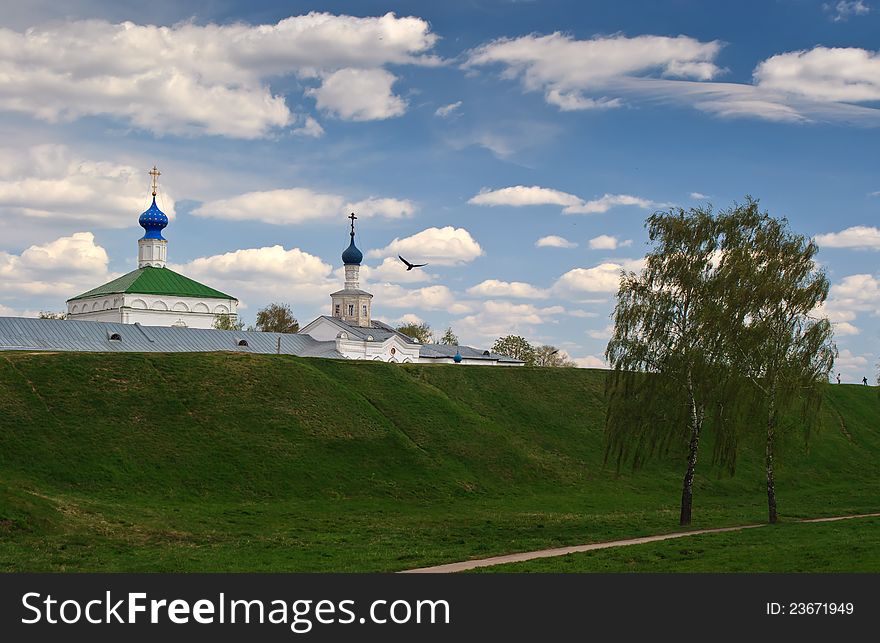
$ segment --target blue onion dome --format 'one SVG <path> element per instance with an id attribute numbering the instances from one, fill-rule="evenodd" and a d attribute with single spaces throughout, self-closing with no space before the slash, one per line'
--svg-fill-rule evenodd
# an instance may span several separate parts
<path id="1" fill-rule="evenodd" d="M 346 264 L 360 265 L 363 259 L 363 253 L 356 247 L 355 242 L 354 220 L 356 219 L 355 215 L 352 213 L 349 218 L 351 219 L 351 230 L 350 234 L 351 238 L 350 244 L 347 249 L 343 251 L 342 256 L 343 263 Z"/>
<path id="2" fill-rule="evenodd" d="M 146 231 L 143 238 L 148 239 L 164 239 L 161 232 L 168 224 L 168 217 L 156 206 L 156 200 L 154 195 L 151 207 L 140 215 L 138 222 Z"/>
<path id="3" fill-rule="evenodd" d="M 456 353 L 453 359 L 455 363 L 460 363 L 463 359 L 461 355 L 459 350 L 457 349 Z"/>

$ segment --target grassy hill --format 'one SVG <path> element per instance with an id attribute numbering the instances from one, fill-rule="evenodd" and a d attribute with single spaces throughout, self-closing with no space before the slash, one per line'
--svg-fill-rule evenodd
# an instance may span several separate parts
<path id="1" fill-rule="evenodd" d="M 574 369 L 514 369 L 369 363 L 233 354 L 0 354 L 0 570 L 147 570 L 314 571 L 395 570 L 494 554 L 676 530 L 682 459 L 659 460 L 638 473 L 602 467 L 603 372 Z M 821 428 L 808 447 L 794 435 L 781 444 L 777 484 L 782 519 L 880 511 L 880 402 L 875 388 L 830 385 Z M 764 520 L 766 515 L 760 443 L 745 448 L 734 478 L 712 468 L 705 448 L 695 490 L 695 528 Z"/>

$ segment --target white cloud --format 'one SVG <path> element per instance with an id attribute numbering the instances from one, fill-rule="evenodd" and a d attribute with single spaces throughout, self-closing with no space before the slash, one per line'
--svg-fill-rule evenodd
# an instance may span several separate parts
<path id="1" fill-rule="evenodd" d="M 813 100 L 835 102 L 867 102 L 880 100 L 880 54 L 859 48 L 838 48 L 816 47 L 811 50 L 785 53 L 773 56 L 759 64 L 755 70 L 754 77 L 760 87 L 800 95 Z"/>
<path id="2" fill-rule="evenodd" d="M 245 301 L 249 299 L 279 299 L 294 302 L 323 303 L 331 292 L 339 287 L 339 282 L 332 278 L 332 267 L 318 257 L 296 248 L 286 249 L 280 245 L 259 248 L 241 249 L 222 254 L 198 258 L 185 264 L 171 265 L 173 269 Z"/>
<path id="3" fill-rule="evenodd" d="M 552 322 L 554 317 L 565 312 L 562 306 L 552 306 L 540 308 L 531 304 L 489 300 L 482 303 L 476 313 L 467 316 L 453 323 L 456 330 L 466 342 L 490 342 L 498 337 L 515 334 L 527 337 L 535 335 L 539 326 Z"/>
<path id="4" fill-rule="evenodd" d="M 870 312 L 876 315 L 880 315 L 880 280 L 869 274 L 858 274 L 847 276 L 832 285 L 826 307 L 839 315 L 851 311 Z M 850 321 L 852 317 L 836 318 L 845 321 Z"/>
<path id="5" fill-rule="evenodd" d="M 536 241 L 535 246 L 540 247 L 572 248 L 577 247 L 577 243 L 568 240 L 560 236 L 552 235 L 542 237 Z"/>
<path id="6" fill-rule="evenodd" d="M 510 206 L 515 207 L 545 205 L 562 205 L 565 214 L 580 214 L 603 213 L 616 206 L 635 206 L 645 209 L 660 207 L 664 205 L 644 198 L 622 194 L 605 194 L 597 199 L 586 201 L 576 195 L 549 188 L 534 186 L 528 187 L 520 185 L 493 190 L 484 188 L 480 193 L 469 199 L 468 203 L 483 206 Z"/>
<path id="7" fill-rule="evenodd" d="M 411 308 L 423 310 L 443 310 L 455 314 L 464 314 L 471 311 L 471 306 L 466 302 L 460 302 L 449 288 L 443 285 L 435 285 L 409 290 L 398 285 L 387 283 L 380 283 L 372 286 L 375 301 L 383 307 L 400 308 Z"/>
<path id="8" fill-rule="evenodd" d="M 0 109 L 23 112 L 48 121 L 71 120 L 85 116 L 110 115 L 156 133 L 211 134 L 244 138 L 264 137 L 275 128 L 291 125 L 294 119 L 284 97 L 273 93 L 267 80 L 284 75 L 322 79 L 318 100 L 343 117 L 359 119 L 384 117 L 403 108 L 395 97 L 388 98 L 385 64 L 438 64 L 430 52 L 437 40 L 426 21 L 413 17 L 398 18 L 393 14 L 362 18 L 315 12 L 284 19 L 275 24 L 251 25 L 240 23 L 198 25 L 190 21 L 167 27 L 90 20 L 59 22 L 21 32 L 0 29 L 0 44 L 4 63 L 0 81 Z M 351 111 L 333 101 L 341 83 L 352 81 L 367 94 L 353 93 Z M 355 79 L 361 69 L 367 75 Z M 333 75 L 346 69 L 342 78 Z"/>
<path id="9" fill-rule="evenodd" d="M 572 206 L 581 204 L 582 200 L 577 196 L 553 189 L 536 186 L 527 187 L 519 185 L 495 190 L 484 189 L 478 194 L 470 199 L 468 203 L 484 206 L 511 206 L 515 207 L 541 205 L 549 205 Z"/>
<path id="10" fill-rule="evenodd" d="M 840 350 L 834 366 L 835 370 L 847 375 L 849 379 L 856 379 L 860 381 L 863 376 L 869 375 L 870 365 L 867 354 L 855 354 L 847 348 Z"/>
<path id="11" fill-rule="evenodd" d="M 431 227 L 406 238 L 396 238 L 384 248 L 371 250 L 367 253 L 367 257 L 374 258 L 402 255 L 412 262 L 439 265 L 456 265 L 472 261 L 483 254 L 482 248 L 466 229 L 447 226 L 442 228 Z"/>
<path id="12" fill-rule="evenodd" d="M 662 207 L 666 204 L 659 203 L 639 197 L 623 194 L 609 194 L 605 193 L 602 197 L 576 205 L 567 207 L 562 211 L 567 214 L 582 214 L 603 213 L 616 206 L 635 206 L 644 209 L 649 209 Z"/>
<path id="13" fill-rule="evenodd" d="M 583 357 L 571 357 L 572 361 L 580 368 L 608 369 L 608 366 L 603 358 L 591 355 L 588 355 Z"/>
<path id="14" fill-rule="evenodd" d="M 108 256 L 104 248 L 96 244 L 92 232 L 79 232 L 44 244 L 30 246 L 19 255 L 0 251 L 0 292 L 7 294 L 14 293 L 33 296 L 57 296 L 62 301 L 102 284 L 117 276 L 108 272 Z"/>
<path id="15" fill-rule="evenodd" d="M 399 283 L 415 283 L 435 280 L 437 276 L 422 269 L 407 270 L 398 257 L 384 257 L 380 265 L 373 267 L 363 264 L 360 271 L 360 280 L 365 283 L 380 283 L 384 282 Z M 340 267 L 335 271 L 340 279 L 344 279 L 344 268 Z"/>
<path id="16" fill-rule="evenodd" d="M 586 311 L 579 309 L 567 311 L 567 314 L 573 317 L 580 318 L 593 318 L 598 317 L 598 313 L 589 311 Z"/>
<path id="17" fill-rule="evenodd" d="M 307 188 L 289 188 L 250 192 L 232 197 L 205 202 L 192 212 L 195 216 L 234 220 L 254 220 L 277 225 L 296 224 L 311 221 L 337 218 L 342 214 L 352 211 L 365 218 L 373 217 L 398 218 L 410 216 L 415 210 L 414 204 L 407 200 L 373 197 L 353 203 L 347 203 L 343 196 L 326 193 L 319 193 Z"/>
<path id="18" fill-rule="evenodd" d="M 845 21 L 852 16 L 867 15 L 870 11 L 870 7 L 861 0 L 840 0 L 835 3 L 823 3 L 822 7 L 824 11 L 830 13 L 829 17 L 832 21 L 837 22 Z"/>
<path id="19" fill-rule="evenodd" d="M 54 221 L 79 222 L 110 228 L 122 228 L 136 225 L 137 216 L 149 207 L 149 198 L 147 168 L 137 169 L 133 167 L 105 161 L 93 161 L 75 155 L 64 145 L 39 145 L 26 149 L 0 148 L 0 212 L 7 216 L 13 215 Z M 159 205 L 172 220 L 175 214 L 175 200 L 163 189 L 160 194 Z"/>
<path id="20" fill-rule="evenodd" d="M 323 77 L 320 87 L 307 90 L 307 94 L 314 97 L 318 108 L 331 113 L 344 120 L 359 121 L 381 120 L 402 115 L 406 110 L 408 103 L 392 92 L 392 86 L 397 78 L 385 69 L 359 69 L 349 68 L 336 71 Z"/>
<path id="21" fill-rule="evenodd" d="M 616 293 L 619 288 L 621 270 L 640 270 L 644 260 L 634 260 L 618 262 L 605 262 L 590 268 L 575 268 L 560 276 L 553 286 L 553 291 L 561 295 L 570 295 L 575 296 L 585 293 L 595 293 L 599 292 Z"/>
<path id="22" fill-rule="evenodd" d="M 608 235 L 600 235 L 589 240 L 589 248 L 594 249 L 614 250 L 620 247 L 625 247 L 632 244 L 631 240 L 620 241 L 617 237 Z"/>
<path id="23" fill-rule="evenodd" d="M 412 313 L 407 313 L 397 318 L 386 322 L 395 327 L 408 324 L 419 325 L 425 323 L 425 320 L 418 316 Z"/>
<path id="24" fill-rule="evenodd" d="M 721 117 L 756 117 L 772 121 L 798 123 L 825 120 L 872 126 L 880 125 L 880 109 L 849 104 L 878 100 L 878 53 L 856 48 L 836 48 L 816 47 L 810 51 L 787 52 L 767 59 L 756 67 L 752 84 L 718 82 L 714 80 L 723 70 L 714 63 L 721 46 L 718 41 L 703 42 L 684 36 L 672 38 L 648 35 L 631 38 L 620 35 L 580 40 L 558 33 L 544 36 L 534 35 L 493 41 L 470 52 L 465 68 L 489 65 L 501 65 L 503 78 L 520 80 L 525 91 L 543 92 L 546 102 L 562 110 L 593 109 L 619 106 L 627 99 L 682 103 Z"/>
<path id="25" fill-rule="evenodd" d="M 346 211 L 354 212 L 359 217 L 367 218 L 378 217 L 392 219 L 398 219 L 411 217 L 416 212 L 416 206 L 412 201 L 393 198 L 383 198 L 372 197 L 352 203 L 348 203 L 345 207 Z"/>
<path id="26" fill-rule="evenodd" d="M 602 340 L 606 340 L 610 339 L 614 331 L 614 327 L 612 323 L 601 329 L 591 329 L 586 331 L 587 335 L 593 339 Z"/>
<path id="27" fill-rule="evenodd" d="M 293 130 L 292 133 L 295 135 L 314 138 L 319 138 L 323 136 L 325 132 L 321 124 L 311 116 L 306 116 L 305 121 L 303 125 Z"/>
<path id="28" fill-rule="evenodd" d="M 564 110 L 604 108 L 617 106 L 621 101 L 607 96 L 587 97 L 584 92 L 603 91 L 609 80 L 621 77 L 638 77 L 653 73 L 667 77 L 690 78 L 709 81 L 722 71 L 713 63 L 722 45 L 718 41 L 704 42 L 685 36 L 669 37 L 646 35 L 630 38 L 622 35 L 598 36 L 588 40 L 579 40 L 557 32 L 550 35 L 530 35 L 512 39 L 503 38 L 493 41 L 470 52 L 466 67 L 502 65 L 504 78 L 520 78 L 525 91 L 543 91 L 546 101 Z"/>
<path id="29" fill-rule="evenodd" d="M 509 282 L 491 279 L 482 282 L 468 289 L 467 293 L 475 296 L 492 297 L 506 297 L 536 299 L 543 299 L 548 297 L 550 293 L 525 282 Z"/>
<path id="30" fill-rule="evenodd" d="M 462 104 L 462 101 L 459 101 L 439 107 L 435 110 L 435 116 L 442 118 L 448 118 L 455 115 L 459 113 L 458 111 Z"/>
<path id="31" fill-rule="evenodd" d="M 854 325 L 848 322 L 834 322 L 833 327 L 835 336 L 848 336 L 860 334 L 860 329 Z"/>
<path id="32" fill-rule="evenodd" d="M 691 199 L 698 200 L 705 200 L 711 198 L 707 195 L 703 194 L 699 192 L 691 192 L 689 195 Z"/>
<path id="33" fill-rule="evenodd" d="M 836 233 L 828 233 L 815 236 L 815 241 L 821 246 L 837 248 L 845 248 L 868 249 L 880 250 L 880 229 L 875 227 L 861 226 L 854 226 Z"/>

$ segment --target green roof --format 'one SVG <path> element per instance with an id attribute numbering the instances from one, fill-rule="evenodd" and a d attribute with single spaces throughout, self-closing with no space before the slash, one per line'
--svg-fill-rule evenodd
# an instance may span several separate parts
<path id="1" fill-rule="evenodd" d="M 167 296 L 209 298 L 235 299 L 234 297 L 204 285 L 167 268 L 145 267 L 133 271 L 98 287 L 71 298 L 70 301 L 97 296 L 123 293 Z"/>

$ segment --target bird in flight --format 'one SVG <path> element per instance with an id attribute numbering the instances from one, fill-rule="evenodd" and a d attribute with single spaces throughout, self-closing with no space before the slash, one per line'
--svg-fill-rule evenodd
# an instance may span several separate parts
<path id="1" fill-rule="evenodd" d="M 420 264 L 413 264 L 409 262 L 405 259 L 402 256 L 398 255 L 399 259 L 407 266 L 407 271 L 409 271 L 415 268 L 423 267 L 429 264 L 426 263 Z"/>

